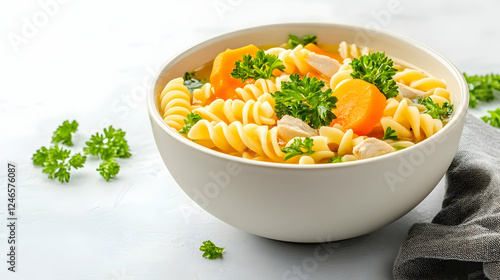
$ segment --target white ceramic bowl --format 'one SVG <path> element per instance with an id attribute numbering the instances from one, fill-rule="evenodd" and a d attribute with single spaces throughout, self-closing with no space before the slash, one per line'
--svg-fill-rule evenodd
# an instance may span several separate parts
<path id="1" fill-rule="evenodd" d="M 239 229 L 261 236 L 273 239 L 296 242 L 321 242 L 339 240 L 366 234 L 394 221 L 408 212 L 426 197 L 442 178 L 453 158 L 461 135 L 468 104 L 468 88 L 462 74 L 450 61 L 426 46 L 401 36 L 385 32 L 378 32 L 351 25 L 298 23 L 261 26 L 224 34 L 196 45 L 167 61 L 154 81 L 148 95 L 148 109 L 156 144 L 166 166 L 180 187 L 199 205 L 214 216 Z M 213 59 L 219 53 L 228 48 L 237 48 L 248 44 L 263 45 L 272 43 L 279 44 L 287 40 L 289 34 L 303 35 L 312 33 L 318 36 L 320 43 L 337 44 L 343 41 L 385 51 L 388 55 L 404 60 L 445 80 L 451 93 L 455 111 L 451 121 L 438 133 L 416 145 L 397 152 L 374 158 L 353 162 L 304 166 L 253 161 L 224 154 L 201 146 L 184 138 L 164 123 L 159 113 L 157 99 L 167 82 Z"/>

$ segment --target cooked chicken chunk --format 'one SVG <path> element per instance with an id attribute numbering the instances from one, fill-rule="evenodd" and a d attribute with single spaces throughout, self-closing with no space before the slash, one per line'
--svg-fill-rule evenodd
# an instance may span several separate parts
<path id="1" fill-rule="evenodd" d="M 387 143 L 383 141 L 376 138 L 367 138 L 361 142 L 353 148 L 353 154 L 359 159 L 365 159 L 374 157 L 390 153 L 395 151 L 395 149 Z"/>
<path id="2" fill-rule="evenodd" d="M 311 51 L 306 58 L 307 63 L 316 70 L 323 75 L 324 75 L 330 78 L 338 71 L 341 66 L 341 65 L 338 61 L 327 56 L 321 55 L 312 52 Z"/>
<path id="3" fill-rule="evenodd" d="M 399 93 L 404 97 L 411 99 L 424 98 L 426 98 L 426 92 L 413 88 L 398 82 L 395 83 L 397 84 Z"/>
<path id="4" fill-rule="evenodd" d="M 285 115 L 277 122 L 278 132 L 277 130 L 278 135 L 283 141 L 287 142 L 296 137 L 310 137 L 319 135 L 318 130 L 311 128 L 308 124 L 297 118 L 291 116 Z"/>

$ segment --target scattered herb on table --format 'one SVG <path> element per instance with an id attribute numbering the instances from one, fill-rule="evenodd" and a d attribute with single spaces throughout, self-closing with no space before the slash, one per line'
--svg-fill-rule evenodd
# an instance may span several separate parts
<path id="1" fill-rule="evenodd" d="M 323 81 L 319 80 L 314 77 L 306 77 L 302 78 L 296 74 L 290 76 L 290 81 L 284 81 L 281 85 L 281 90 L 271 94 L 276 103 L 275 108 L 276 115 L 280 118 L 285 115 L 289 115 L 298 118 L 307 123 L 313 128 L 317 129 L 321 126 L 329 125 L 336 117 L 332 110 L 336 108 L 337 98 L 332 95 L 332 90 L 328 89 L 324 91 L 322 89 L 325 85 Z"/>
<path id="2" fill-rule="evenodd" d="M 76 132 L 78 127 L 78 123 L 74 120 L 70 123 L 67 119 L 57 129 L 53 134 L 52 141 L 52 143 L 57 144 L 60 142 L 65 145 L 69 146 L 73 146 L 72 137 L 72 133 Z"/>
<path id="3" fill-rule="evenodd" d="M 32 158 L 34 165 L 43 167 L 42 173 L 47 173 L 50 179 L 59 179 L 60 182 L 69 182 L 70 176 L 70 172 L 71 168 L 77 169 L 83 167 L 83 165 L 86 161 L 86 156 L 79 153 L 75 154 L 70 157 L 71 151 L 61 148 L 57 144 L 49 148 L 43 147 L 36 151 Z"/>
<path id="4" fill-rule="evenodd" d="M 398 88 L 396 82 L 392 79 L 398 69 L 393 68 L 393 61 L 385 55 L 385 52 L 378 52 L 361 56 L 359 59 L 354 58 L 350 64 L 353 70 L 351 77 L 355 79 L 360 79 L 373 84 L 385 95 L 387 99 L 398 96 Z"/>
<path id="5" fill-rule="evenodd" d="M 500 75 L 496 74 L 478 75 L 474 75 L 470 76 L 463 72 L 463 74 L 468 84 L 469 90 L 469 107 L 474 108 L 478 105 L 478 101 L 489 102 L 495 99 L 494 91 L 500 91 Z"/>
<path id="6" fill-rule="evenodd" d="M 277 55 L 266 54 L 264 50 L 259 50 L 254 58 L 249 54 L 243 56 L 243 61 L 239 60 L 235 62 L 235 67 L 231 73 L 231 77 L 235 78 L 239 78 L 243 82 L 248 79 L 269 79 L 274 76 L 272 72 L 276 69 L 283 71 L 285 67 L 282 61 L 278 57 Z"/>
<path id="7" fill-rule="evenodd" d="M 206 241 L 204 241 L 203 244 L 199 249 L 204 252 L 202 256 L 202 257 L 210 259 L 214 259 L 217 258 L 222 257 L 223 250 L 226 248 L 222 247 L 217 247 L 212 241 L 208 240 Z"/>
<path id="8" fill-rule="evenodd" d="M 487 123 L 491 125 L 491 126 L 498 127 L 500 128 L 500 108 L 498 108 L 494 111 L 486 111 L 488 112 L 490 116 L 486 116 L 482 117 L 482 120 Z"/>

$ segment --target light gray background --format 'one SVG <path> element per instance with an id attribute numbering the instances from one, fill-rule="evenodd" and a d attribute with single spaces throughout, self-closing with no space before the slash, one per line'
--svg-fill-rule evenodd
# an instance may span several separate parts
<path id="1" fill-rule="evenodd" d="M 359 238 L 326 244 L 296 244 L 273 241 L 248 234 L 223 223 L 194 205 L 175 183 L 161 161 L 152 137 L 145 105 L 145 90 L 157 68 L 168 58 L 195 43 L 221 33 L 245 27 L 269 23 L 294 22 L 326 22 L 351 23 L 392 31 L 422 42 L 446 56 L 460 69 L 469 73 L 500 72 L 499 1 L 402 1 L 398 0 L 316 1 L 185 0 L 181 1 L 97 1 L 70 0 L 4 1 L 0 5 L 0 163 L 0 279 L 106 279 L 110 280 L 163 279 L 390 279 L 393 262 L 408 229 L 415 222 L 429 221 L 439 211 L 444 191 L 444 181 L 414 210 L 389 226 Z M 130 159 L 118 161 L 122 167 L 117 179 L 107 183 L 93 170 L 99 165 L 97 160 L 89 160 L 85 169 L 73 172 L 69 185 L 48 180 L 30 161 L 32 155 L 41 145 L 49 145 L 52 132 L 65 119 L 75 119 L 81 124 L 75 139 L 76 150 L 81 149 L 89 135 L 110 124 L 126 131 L 133 155 Z M 7 272 L 6 162 L 18 163 L 18 273 Z M 227 248 L 223 259 L 204 260 L 198 248 L 207 238 Z M 480 117 L 488 109 L 499 107 L 499 102 L 471 111 Z M 388 4 L 399 8 L 396 13 L 388 13 Z M 318 251 L 323 258 L 316 260 Z"/>

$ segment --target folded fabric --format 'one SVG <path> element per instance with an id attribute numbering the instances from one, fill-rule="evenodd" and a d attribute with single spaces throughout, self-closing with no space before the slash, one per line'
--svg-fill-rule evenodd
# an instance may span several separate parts
<path id="1" fill-rule="evenodd" d="M 435 217 L 431 223 L 416 223 L 411 227 L 394 264 L 393 277 L 399 279 L 500 279 L 500 129 L 494 128 L 486 124 L 472 115 L 468 115 L 458 150 L 446 174 L 446 192 L 441 211 Z"/>

